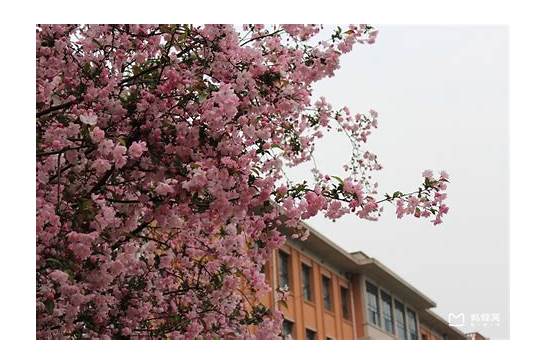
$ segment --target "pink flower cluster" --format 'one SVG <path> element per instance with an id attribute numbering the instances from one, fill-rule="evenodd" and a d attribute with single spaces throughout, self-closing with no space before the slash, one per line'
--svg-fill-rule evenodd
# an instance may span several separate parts
<path id="1" fill-rule="evenodd" d="M 374 43 L 378 31 L 367 25 L 351 25 L 315 45 L 310 41 L 322 28 L 314 25 L 247 25 L 241 34 L 231 25 L 38 25 L 36 39 L 36 201 L 37 257 L 36 326 L 38 339 L 153 339 L 278 338 L 282 318 L 279 312 L 260 304 L 259 297 L 270 290 L 262 269 L 273 251 L 284 243 L 281 225 L 297 226 L 300 221 L 321 213 L 334 220 L 350 212 L 374 221 L 382 211 L 369 172 L 381 169 L 375 154 L 363 149 L 372 129 L 377 127 L 377 112 L 353 115 L 346 107 L 337 111 L 323 98 L 313 104 L 313 83 L 333 74 L 339 67 L 340 56 L 359 43 Z M 286 182 L 282 168 L 311 160 L 316 141 L 332 129 L 347 135 L 354 149 L 347 178 L 331 177 L 316 171 L 316 185 Z M 428 196 L 430 203 L 397 195 L 400 215 L 433 213 L 440 220 L 446 212 L 444 187 L 448 176 L 426 178 L 424 192 L 436 194 Z"/>
<path id="2" fill-rule="evenodd" d="M 434 215 L 433 224 L 436 225 L 442 223 L 442 220 L 449 210 L 448 206 L 444 203 L 447 197 L 447 193 L 441 191 L 446 191 L 449 176 L 445 171 L 441 171 L 437 179 L 431 170 L 425 170 L 422 175 L 426 179 L 418 191 L 412 194 L 395 196 L 397 209 L 396 208 L 397 217 L 400 218 L 407 215 L 412 215 L 418 218 L 428 218 Z"/>

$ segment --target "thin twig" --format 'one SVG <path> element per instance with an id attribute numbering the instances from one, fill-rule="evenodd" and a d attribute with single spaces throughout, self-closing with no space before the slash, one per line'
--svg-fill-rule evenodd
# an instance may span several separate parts
<path id="1" fill-rule="evenodd" d="M 276 31 L 275 32 L 266 34 L 252 38 L 247 41 L 243 42 L 245 43 L 240 44 L 240 46 L 243 46 L 253 41 L 261 39 L 281 33 L 285 30 L 282 29 L 280 29 Z"/>

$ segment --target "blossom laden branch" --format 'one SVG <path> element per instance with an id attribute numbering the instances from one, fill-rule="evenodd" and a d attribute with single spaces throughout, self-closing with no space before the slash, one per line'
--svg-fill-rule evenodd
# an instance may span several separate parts
<path id="1" fill-rule="evenodd" d="M 320 212 L 334 220 L 350 212 L 372 221 L 381 214 L 379 194 L 370 174 L 382 168 L 376 155 L 366 149 L 366 142 L 377 125 L 378 113 L 352 114 L 348 108 L 336 110 L 323 98 L 313 101 L 313 84 L 336 73 L 342 55 L 351 51 L 356 44 L 374 44 L 378 32 L 369 25 L 349 25 L 313 45 L 310 40 L 322 32 L 322 26 L 285 24 L 280 26 L 244 25 L 243 36 L 231 25 L 38 25 L 36 36 L 36 126 L 37 338 L 145 338 L 161 339 L 278 338 L 282 317 L 279 311 L 259 304 L 257 298 L 270 291 L 262 269 L 273 251 L 286 242 L 281 230 L 282 225 L 294 226 Z M 297 166 L 311 160 L 316 143 L 326 133 L 339 131 L 348 137 L 352 150 L 344 178 L 330 177 L 314 166 L 314 183 L 285 181 L 284 167 Z M 398 216 L 435 215 L 440 221 L 448 210 L 444 202 L 446 175 L 434 179 L 430 174 L 418 194 L 390 194 L 387 201 L 396 203 Z"/>

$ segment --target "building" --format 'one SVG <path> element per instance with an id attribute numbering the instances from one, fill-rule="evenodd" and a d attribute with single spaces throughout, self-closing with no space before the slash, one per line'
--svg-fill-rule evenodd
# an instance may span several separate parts
<path id="1" fill-rule="evenodd" d="M 284 312 L 283 337 L 289 339 L 435 339 L 466 340 L 467 336 L 430 310 L 437 304 L 377 260 L 368 256 L 362 252 L 349 253 L 315 230 L 307 226 L 310 232 L 309 238 L 304 242 L 289 238 L 286 244 L 275 253 L 265 268 L 266 276 L 274 291 L 280 289 L 287 291 L 285 304 L 279 304 L 274 298 L 273 292 L 261 298 L 262 302 L 269 307 L 274 306 Z"/>
<path id="2" fill-rule="evenodd" d="M 469 332 L 471 333 L 466 333 L 466 336 L 468 340 L 487 340 L 489 339 L 483 336 L 483 335 L 478 332 Z"/>
<path id="3" fill-rule="evenodd" d="M 420 339 L 425 340 L 466 340 L 467 336 L 455 327 L 449 325 L 449 323 L 439 316 L 430 310 L 426 310 L 421 314 L 420 321 Z"/>

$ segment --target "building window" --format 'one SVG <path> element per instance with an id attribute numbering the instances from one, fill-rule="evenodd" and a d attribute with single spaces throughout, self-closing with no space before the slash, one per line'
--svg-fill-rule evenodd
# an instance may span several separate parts
<path id="1" fill-rule="evenodd" d="M 279 256 L 279 288 L 288 290 L 290 287 L 290 258 L 289 254 L 288 254 L 283 251 L 279 251 L 278 258 Z"/>
<path id="2" fill-rule="evenodd" d="M 404 305 L 398 301 L 395 300 L 395 318 L 396 324 L 397 334 L 400 339 L 407 339 L 407 334 L 406 319 L 405 314 Z"/>
<path id="3" fill-rule="evenodd" d="M 293 338 L 293 331 L 294 323 L 290 321 L 286 320 L 284 320 L 282 324 L 282 338 L 285 340 L 289 340 Z"/>
<path id="4" fill-rule="evenodd" d="M 305 332 L 305 338 L 308 340 L 316 340 L 316 332 L 310 329 L 306 329 Z"/>
<path id="5" fill-rule="evenodd" d="M 386 293 L 382 291 L 381 294 L 382 307 L 383 319 L 384 327 L 387 332 L 394 335 L 393 309 L 392 304 L 392 300 L 391 296 Z"/>
<path id="6" fill-rule="evenodd" d="M 343 318 L 349 320 L 351 319 L 350 301 L 350 297 L 348 288 L 341 286 L 340 289 L 341 301 Z"/>
<path id="7" fill-rule="evenodd" d="M 378 290 L 376 286 L 366 281 L 367 300 L 368 314 L 368 321 L 377 326 L 380 326 L 379 313 Z"/>
<path id="8" fill-rule="evenodd" d="M 416 340 L 418 339 L 417 320 L 415 312 L 409 309 L 407 311 L 408 318 L 409 334 L 409 339 L 412 340 Z"/>
<path id="9" fill-rule="evenodd" d="M 322 292 L 324 308 L 328 310 L 332 311 L 331 288 L 331 279 L 325 276 L 322 276 Z"/>
<path id="10" fill-rule="evenodd" d="M 306 264 L 302 263 L 302 280 L 303 296 L 305 300 L 309 301 L 313 301 L 312 282 L 312 268 Z"/>

